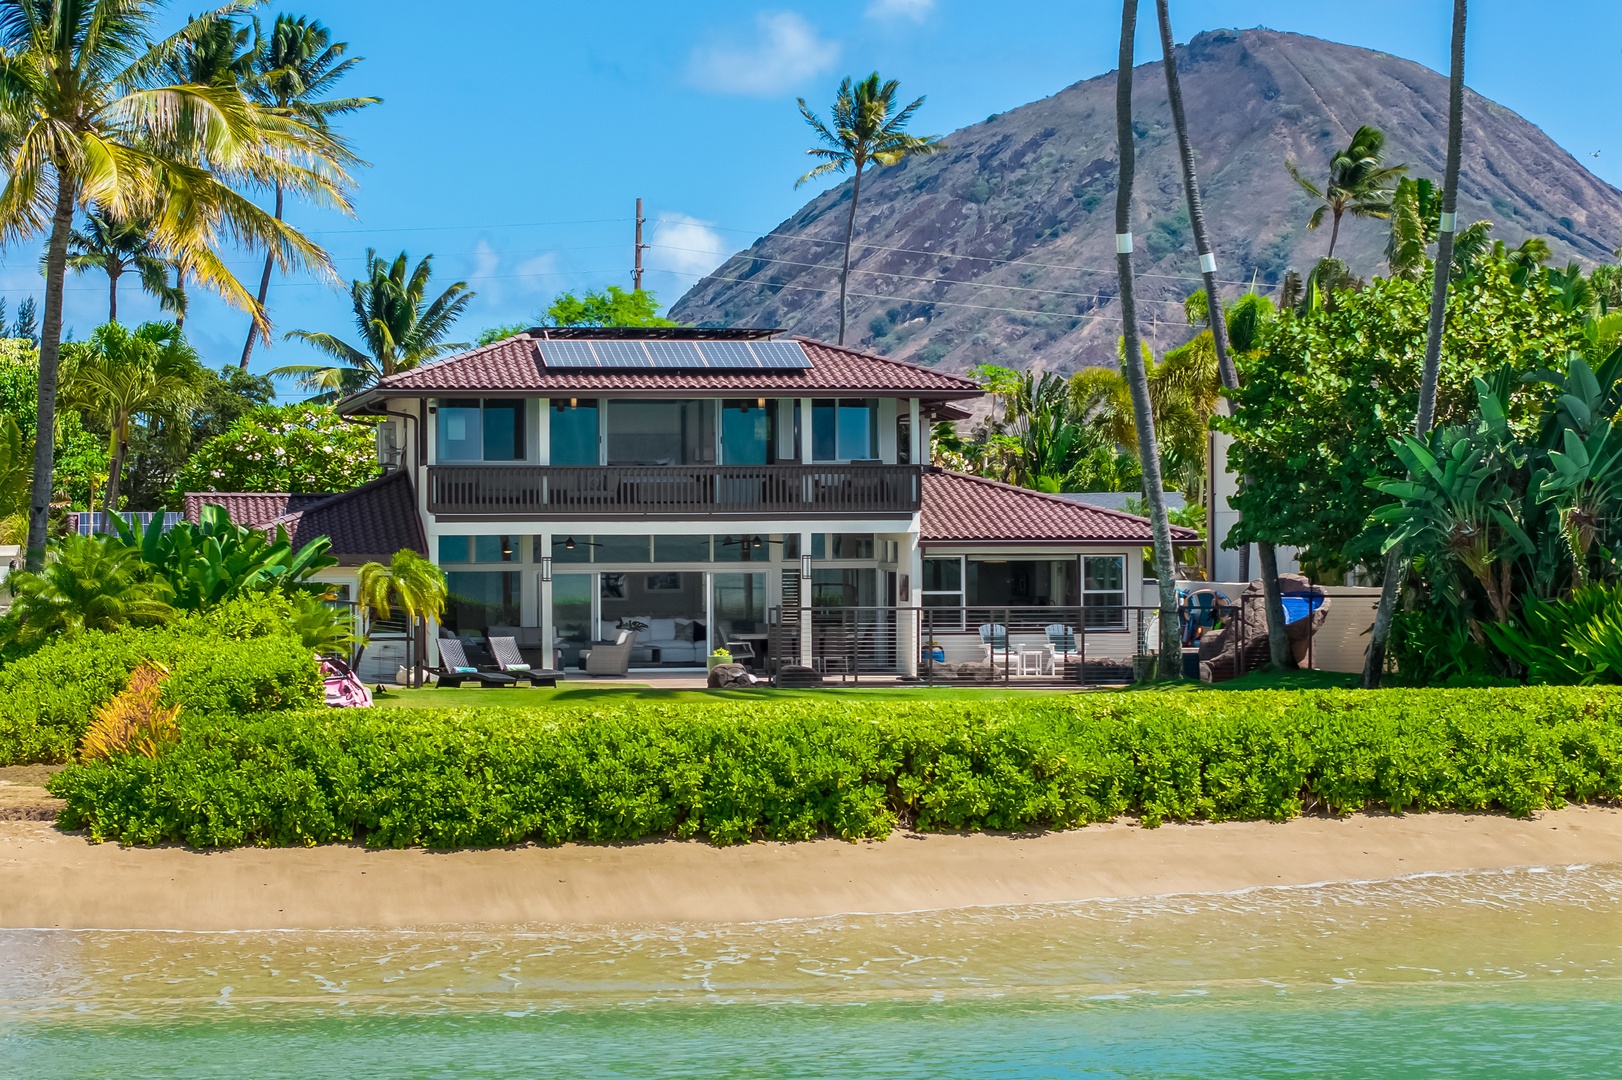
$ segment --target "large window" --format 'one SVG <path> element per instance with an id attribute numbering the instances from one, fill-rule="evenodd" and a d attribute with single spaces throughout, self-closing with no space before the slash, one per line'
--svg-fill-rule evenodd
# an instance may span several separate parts
<path id="1" fill-rule="evenodd" d="M 599 409 L 597 400 L 559 399 L 551 403 L 549 450 L 549 461 L 552 465 L 593 466 L 601 464 L 599 444 Z"/>
<path id="2" fill-rule="evenodd" d="M 714 463 L 714 402 L 706 399 L 693 400 L 611 401 L 607 403 L 606 439 L 608 465 L 677 465 Z"/>
<path id="3" fill-rule="evenodd" d="M 525 402 L 520 399 L 445 399 L 438 404 L 438 458 L 445 462 L 518 461 L 525 459 Z"/>
<path id="4" fill-rule="evenodd" d="M 814 461 L 840 461 L 871 460 L 877 457 L 879 404 L 877 399 L 823 399 L 812 401 L 812 448 Z"/>
<path id="5" fill-rule="evenodd" d="M 593 591 L 595 584 L 595 574 L 558 574 L 554 576 L 552 595 L 554 624 L 558 646 L 563 652 L 563 663 L 567 666 L 578 666 L 579 653 L 593 641 Z"/>
<path id="6" fill-rule="evenodd" d="M 453 571 L 446 574 L 448 594 L 443 625 L 457 634 L 485 634 L 490 626 L 519 626 L 520 583 L 521 573 L 514 571 Z"/>
<path id="7" fill-rule="evenodd" d="M 727 465 L 764 465 L 776 462 L 776 402 L 762 399 L 723 401 L 721 411 L 721 463 Z"/>
<path id="8" fill-rule="evenodd" d="M 922 559 L 922 581 L 920 591 L 921 605 L 926 608 L 941 608 L 954 610 L 929 614 L 926 626 L 933 629 L 963 629 L 964 588 L 963 559 L 957 556 L 928 558 Z"/>
<path id="9" fill-rule="evenodd" d="M 967 603 L 973 607 L 988 606 L 1074 606 L 1078 604 L 1076 560 L 1072 559 L 987 559 L 970 556 L 967 561 Z"/>
<path id="10" fill-rule="evenodd" d="M 1083 558 L 1083 582 L 1082 599 L 1084 624 L 1089 627 L 1114 628 L 1125 627 L 1125 555 L 1108 556 L 1087 556 Z"/>
<path id="11" fill-rule="evenodd" d="M 442 564 L 522 562 L 521 536 L 486 536 L 443 535 L 438 540 L 438 562 Z"/>

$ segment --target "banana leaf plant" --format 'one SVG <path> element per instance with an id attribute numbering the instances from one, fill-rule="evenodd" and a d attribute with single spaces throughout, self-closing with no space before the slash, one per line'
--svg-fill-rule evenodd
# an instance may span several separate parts
<path id="1" fill-rule="evenodd" d="M 314 575 L 338 562 L 329 552 L 331 539 L 319 536 L 295 551 L 284 527 L 278 525 L 274 538 L 261 530 L 233 524 L 222 507 L 210 504 L 201 510 L 198 523 L 180 522 L 165 531 L 159 515 L 143 530 L 137 530 L 117 517 L 113 518 L 124 543 L 137 549 L 154 576 L 167 580 L 173 591 L 172 606 L 185 611 L 206 608 L 241 594 L 268 591 L 308 591 L 319 587 Z"/>

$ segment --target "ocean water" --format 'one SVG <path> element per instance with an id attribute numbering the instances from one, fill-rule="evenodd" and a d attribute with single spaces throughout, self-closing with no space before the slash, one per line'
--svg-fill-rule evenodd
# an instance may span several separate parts
<path id="1" fill-rule="evenodd" d="M 736 925 L 366 933 L 207 933 L 0 931 L 0 1076 L 8 1079 L 323 1078 L 830 1077 L 1598 1077 L 1622 1074 L 1622 867 L 1552 867 L 1529 871 L 1427 876 L 1392 881 L 1131 900 Z"/>

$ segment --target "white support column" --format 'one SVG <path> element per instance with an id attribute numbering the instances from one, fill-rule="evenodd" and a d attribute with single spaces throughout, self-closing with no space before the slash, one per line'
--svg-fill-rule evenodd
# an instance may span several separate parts
<path id="1" fill-rule="evenodd" d="M 544 667 L 551 668 L 555 661 L 557 646 L 555 638 L 555 628 L 552 583 L 544 580 L 542 557 L 549 557 L 552 550 L 552 533 L 540 533 L 532 541 L 538 546 L 533 558 L 536 566 L 535 580 L 538 588 L 537 626 L 541 628 L 540 638 L 547 649 Z M 554 575 L 557 569 L 553 566 Z"/>
<path id="2" fill-rule="evenodd" d="M 813 440 L 812 435 L 812 399 L 803 397 L 800 401 L 801 419 L 801 435 L 800 458 L 803 463 L 810 463 L 812 459 Z"/>
<path id="3" fill-rule="evenodd" d="M 910 445 L 909 449 L 910 459 L 913 464 L 927 466 L 929 462 L 925 455 L 927 447 L 927 435 L 922 429 L 922 420 L 919 399 L 913 398 L 908 400 L 910 420 Z"/>
<path id="4" fill-rule="evenodd" d="M 898 631 L 899 643 L 906 651 L 903 670 L 907 677 L 917 679 L 922 649 L 921 618 L 918 609 L 922 606 L 920 589 L 922 582 L 922 550 L 917 533 L 909 533 L 900 538 L 903 548 L 899 562 L 900 572 L 908 577 L 907 597 L 901 604 L 905 611 L 898 613 Z"/>
<path id="5" fill-rule="evenodd" d="M 801 577 L 799 590 L 800 606 L 800 665 L 811 668 L 813 660 L 812 616 L 811 609 L 813 589 L 811 580 Z M 800 549 L 802 560 L 799 566 L 795 567 L 795 572 L 799 574 L 804 564 L 803 559 L 811 553 L 812 533 L 801 531 L 800 536 Z"/>

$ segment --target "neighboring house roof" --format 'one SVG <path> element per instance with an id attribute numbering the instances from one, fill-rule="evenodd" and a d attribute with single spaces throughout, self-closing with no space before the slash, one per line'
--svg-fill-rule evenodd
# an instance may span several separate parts
<path id="1" fill-rule="evenodd" d="M 1057 497 L 1074 502 L 1112 510 L 1124 510 L 1128 503 L 1143 503 L 1144 493 L 1140 492 L 1069 492 L 1057 493 Z M 1171 510 L 1181 510 L 1185 505 L 1185 499 L 1180 492 L 1166 492 L 1164 496 L 1167 508 Z"/>
<path id="2" fill-rule="evenodd" d="M 924 472 L 921 507 L 921 541 L 925 546 L 966 543 L 1058 544 L 1095 543 L 1126 543 L 1147 545 L 1153 541 L 1149 521 L 1144 518 L 961 473 L 931 468 Z M 1173 544 L 1196 544 L 1199 538 L 1194 530 L 1172 526 Z"/>
<path id="3" fill-rule="evenodd" d="M 183 515 L 186 521 L 198 523 L 202 506 L 213 504 L 222 506 L 233 523 L 246 526 L 256 525 L 319 502 L 330 497 L 330 493 L 259 493 L 206 492 L 202 493 L 188 493 L 184 496 Z"/>
<path id="4" fill-rule="evenodd" d="M 804 369 L 675 370 L 547 368 L 532 333 L 528 332 L 381 379 L 377 385 L 338 402 L 339 412 L 359 411 L 379 398 L 448 393 L 517 393 L 562 394 L 631 393 L 659 395 L 689 394 L 703 391 L 788 397 L 827 394 L 887 393 L 941 400 L 978 398 L 984 392 L 972 381 L 912 364 L 798 337 L 812 365 Z"/>
<path id="5" fill-rule="evenodd" d="M 273 532 L 278 526 L 286 528 L 295 549 L 322 535 L 331 538 L 331 553 L 341 565 L 352 566 L 371 561 L 387 562 L 397 550 L 410 549 L 426 557 L 428 550 L 414 488 L 408 473 L 397 470 L 349 491 L 323 495 L 256 495 L 241 493 L 205 493 L 185 496 L 188 518 L 193 521 L 193 499 L 198 507 L 211 502 L 225 506 L 234 523 Z M 283 512 L 260 517 L 266 508 L 273 508 L 276 500 L 283 500 Z"/>

